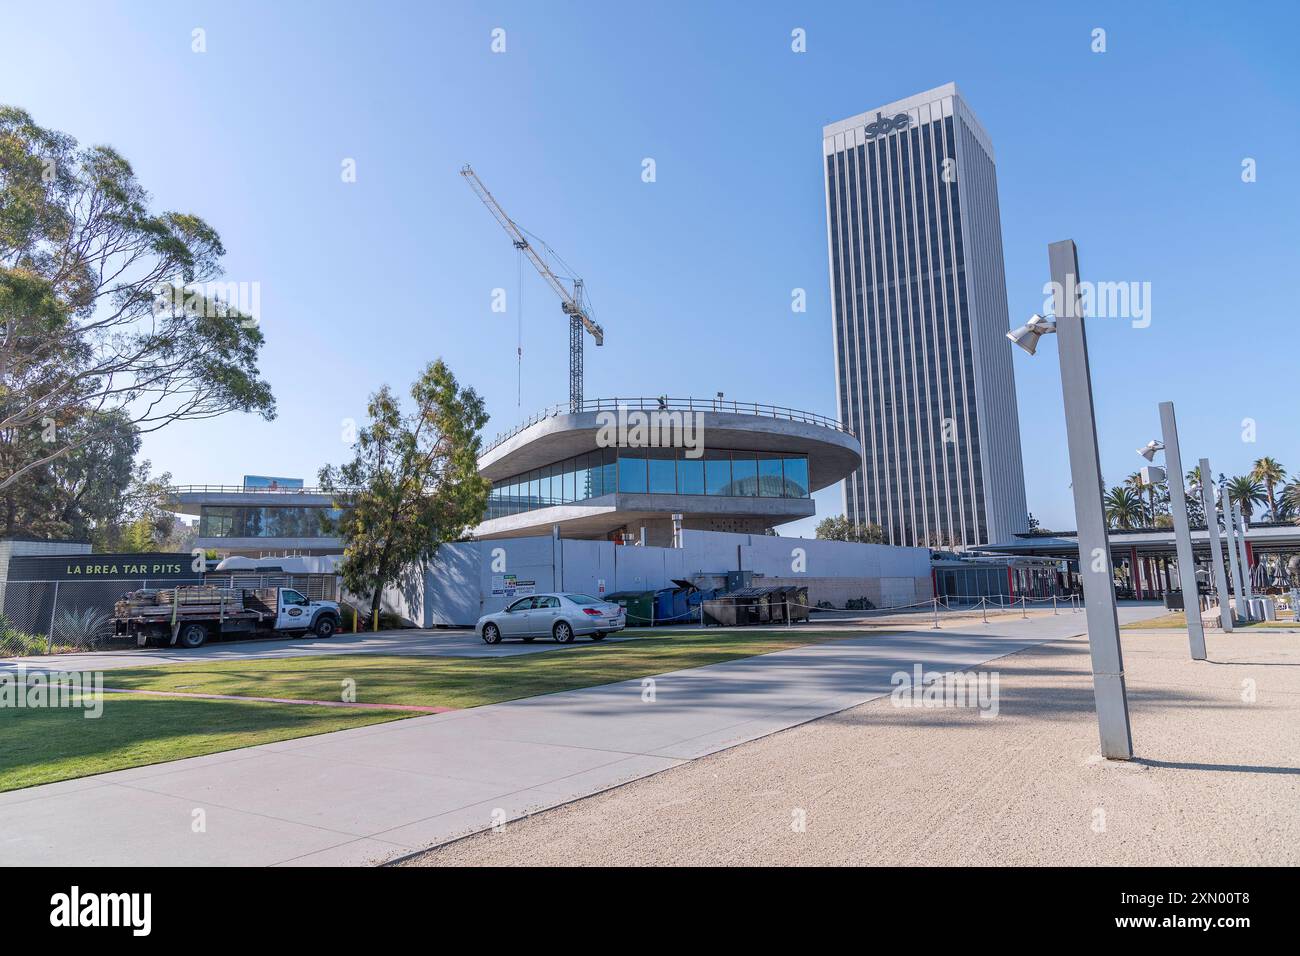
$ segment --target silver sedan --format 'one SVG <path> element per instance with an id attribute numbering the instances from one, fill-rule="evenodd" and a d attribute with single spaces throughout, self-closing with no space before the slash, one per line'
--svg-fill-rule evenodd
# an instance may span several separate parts
<path id="1" fill-rule="evenodd" d="M 626 625 L 625 611 L 619 605 L 579 593 L 564 592 L 533 595 L 517 599 L 501 611 L 480 617 L 475 630 L 485 643 L 496 644 L 507 638 L 519 638 L 526 642 L 548 636 L 558 643 L 572 643 L 577 636 L 589 636 L 595 641 L 603 640 L 608 634 L 623 629 Z"/>

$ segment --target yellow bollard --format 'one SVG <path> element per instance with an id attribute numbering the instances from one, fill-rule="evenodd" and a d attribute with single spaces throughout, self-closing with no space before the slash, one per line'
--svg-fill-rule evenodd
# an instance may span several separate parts
<path id="1" fill-rule="evenodd" d="M 377 609 L 373 613 L 373 631 L 376 632 L 379 630 L 379 613 Z"/>

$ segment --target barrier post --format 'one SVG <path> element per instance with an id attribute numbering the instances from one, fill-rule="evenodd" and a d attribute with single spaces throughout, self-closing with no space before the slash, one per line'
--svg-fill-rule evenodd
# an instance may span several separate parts
<path id="1" fill-rule="evenodd" d="M 1022 594 L 1022 619 L 1027 619 L 1027 597 Z"/>
<path id="2" fill-rule="evenodd" d="M 54 583 L 54 590 L 51 609 L 50 623 L 47 635 L 47 643 L 46 654 L 52 654 L 53 635 L 55 628 L 55 616 L 57 612 L 58 602 L 59 582 L 57 579 Z"/>
<path id="3" fill-rule="evenodd" d="M 985 596 L 982 596 L 980 601 L 983 621 L 984 625 L 988 623 L 987 610 L 987 602 Z"/>
<path id="4" fill-rule="evenodd" d="M 938 600 L 937 597 L 932 598 L 933 606 L 934 621 L 932 629 L 940 629 L 938 613 Z"/>
<path id="5" fill-rule="evenodd" d="M 1053 613 L 1055 617 L 1058 613 L 1057 602 L 1057 597 L 1054 591 L 1052 598 L 1053 602 Z"/>
<path id="6" fill-rule="evenodd" d="M 379 628 L 379 612 L 377 609 L 372 612 L 373 622 L 373 626 L 372 628 L 373 632 L 378 632 Z"/>

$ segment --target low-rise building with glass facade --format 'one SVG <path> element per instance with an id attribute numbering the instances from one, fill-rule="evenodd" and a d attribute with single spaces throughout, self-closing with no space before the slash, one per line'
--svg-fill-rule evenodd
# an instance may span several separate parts
<path id="1" fill-rule="evenodd" d="M 301 487 L 260 487 L 249 485 L 189 485 L 172 488 L 169 508 L 177 513 L 197 517 L 199 526 L 195 547 L 217 552 L 221 556 L 239 555 L 257 557 L 336 555 L 343 551 L 342 542 L 331 529 L 329 519 L 339 516 L 331 496 L 317 489 Z"/>
<path id="2" fill-rule="evenodd" d="M 784 407 L 732 400 L 664 399 L 592 399 L 578 412 L 557 408 L 538 415 L 491 442 L 479 460 L 480 473 L 494 482 L 485 519 L 473 532 L 478 539 L 546 534 L 557 525 L 562 536 L 671 546 L 674 538 L 674 514 L 681 529 L 759 533 L 815 513 L 811 493 L 842 479 L 860 464 L 859 442 L 833 419 Z M 616 421 L 632 427 L 611 428 Z"/>
<path id="3" fill-rule="evenodd" d="M 551 534 L 557 524 L 563 537 L 672 546 L 677 528 L 757 534 L 815 513 L 812 493 L 842 479 L 861 464 L 858 440 L 832 418 L 778 406 L 722 400 L 663 399 L 594 399 L 575 414 L 566 406 L 545 411 L 491 441 L 479 458 L 479 472 L 493 482 L 483 521 L 471 531 L 475 538 L 520 537 Z M 342 554 L 343 544 L 331 528 L 339 513 L 330 494 L 297 483 L 253 484 L 193 485 L 172 488 L 170 510 L 198 517 L 197 547 L 219 554 L 261 558 Z M 609 427 L 611 419 L 633 425 L 624 432 Z"/>

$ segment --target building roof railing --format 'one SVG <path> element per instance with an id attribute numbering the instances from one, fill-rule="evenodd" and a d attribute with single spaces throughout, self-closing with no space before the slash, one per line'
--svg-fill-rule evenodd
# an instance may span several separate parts
<path id="1" fill-rule="evenodd" d="M 280 495 L 328 495 L 348 493 L 351 489 L 343 488 L 328 490 L 318 487 L 248 487 L 241 485 L 196 484 L 171 486 L 168 490 L 172 495 L 200 493 L 228 494 L 237 493 Z"/>
<path id="2" fill-rule="evenodd" d="M 852 434 L 849 429 L 836 419 L 816 413 L 771 404 L 740 401 L 722 398 L 670 398 L 666 397 L 646 397 L 591 399 L 583 401 L 577 412 L 616 411 L 620 408 L 643 411 L 677 411 L 743 414 L 784 419 L 816 425 Z M 575 412 L 567 402 L 547 407 L 507 431 L 501 432 L 482 450 L 484 454 L 532 426 L 546 419 Z"/>

